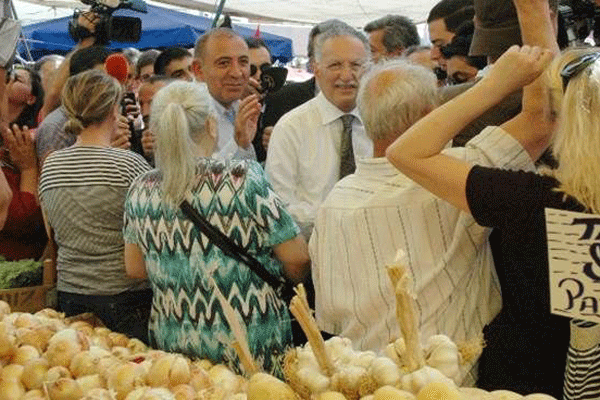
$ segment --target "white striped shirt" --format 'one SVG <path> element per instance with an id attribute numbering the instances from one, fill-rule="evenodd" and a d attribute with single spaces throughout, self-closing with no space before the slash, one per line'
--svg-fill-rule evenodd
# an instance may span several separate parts
<path id="1" fill-rule="evenodd" d="M 488 240 L 490 229 L 477 225 L 472 217 L 431 194 L 395 169 L 385 158 L 359 160 L 356 172 L 337 183 L 319 210 L 310 244 L 313 277 L 316 293 L 316 317 L 319 327 L 329 333 L 350 338 L 357 349 L 379 351 L 400 335 L 395 313 L 395 297 L 385 267 L 393 261 L 398 249 L 404 250 L 415 281 L 419 322 L 422 344 L 433 334 L 446 334 L 457 343 L 476 337 L 501 309 L 501 297 Z M 520 144 L 500 128 L 488 127 L 464 148 L 449 149 L 444 152 L 472 163 L 505 168 L 534 170 L 534 166 L 529 156 Z"/>
<path id="2" fill-rule="evenodd" d="M 40 201 L 50 225 L 54 230 L 58 249 L 57 267 L 58 271 L 57 287 L 59 291 L 89 295 L 113 295 L 129 290 L 136 290 L 148 287 L 146 282 L 128 278 L 125 274 L 123 254 L 124 243 L 122 234 L 125 197 L 131 182 L 139 175 L 151 169 L 146 161 L 140 156 L 128 150 L 90 146 L 74 146 L 56 151 L 49 155 L 43 166 L 40 181 Z"/>

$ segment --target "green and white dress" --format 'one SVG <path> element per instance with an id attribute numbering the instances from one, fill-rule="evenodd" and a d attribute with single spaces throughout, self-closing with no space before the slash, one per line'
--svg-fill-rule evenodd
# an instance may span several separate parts
<path id="1" fill-rule="evenodd" d="M 219 248 L 209 243 L 207 239 L 182 212 L 178 206 L 170 206 L 161 200 L 161 173 L 155 170 L 141 176 L 132 184 L 126 200 L 124 235 L 126 243 L 137 244 L 143 252 L 149 280 L 153 290 L 153 300 L 149 328 L 150 341 L 154 347 L 168 351 L 182 353 L 194 358 L 204 358 L 228 365 L 238 372 L 242 371 L 238 358 L 231 346 L 234 339 L 215 289 L 215 284 L 246 327 L 250 350 L 258 364 L 266 371 L 282 377 L 282 355 L 292 344 L 290 317 L 285 303 L 278 298 L 272 288 L 245 265 L 223 254 Z M 225 162 L 202 158 L 197 164 L 197 180 L 188 201 L 202 216 L 254 256 L 273 276 L 282 277 L 282 265 L 274 256 L 272 247 L 293 238 L 299 233 L 299 229 L 268 182 L 260 165 L 252 161 L 235 161 Z"/>

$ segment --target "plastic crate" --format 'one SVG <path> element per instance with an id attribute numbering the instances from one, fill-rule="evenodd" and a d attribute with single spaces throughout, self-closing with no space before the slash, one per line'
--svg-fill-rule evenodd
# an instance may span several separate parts
<path id="1" fill-rule="evenodd" d="M 10 306 L 12 312 L 23 312 L 34 313 L 45 308 L 50 307 L 52 302 L 49 298 L 49 294 L 55 288 L 56 276 L 56 271 L 55 266 L 52 260 L 45 260 L 43 264 L 43 281 L 42 285 L 11 289 L 0 290 L 0 300 L 7 302 Z"/>

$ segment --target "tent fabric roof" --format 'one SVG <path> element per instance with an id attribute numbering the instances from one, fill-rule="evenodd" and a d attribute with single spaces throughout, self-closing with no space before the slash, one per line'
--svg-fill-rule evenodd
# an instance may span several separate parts
<path id="1" fill-rule="evenodd" d="M 338 18 L 356 27 L 361 27 L 373 20 L 388 14 L 397 14 L 409 17 L 416 23 L 421 23 L 425 21 L 429 11 L 439 0 L 414 0 L 401 2 L 389 0 L 226 0 L 225 5 L 226 10 L 236 10 L 235 15 L 243 16 L 246 12 L 249 19 L 253 21 L 253 16 L 260 15 L 282 21 L 304 21 L 308 23 L 318 22 L 331 18 Z M 215 0 L 153 0 L 154 3 L 159 2 L 175 5 L 189 9 L 204 10 L 209 6 L 214 8 Z M 64 4 L 71 4 L 75 7 L 82 7 L 82 3 L 77 0 L 12 0 L 16 3 L 24 4 L 24 1 L 32 2 L 39 5 L 43 5 L 64 7 Z"/>
<path id="2" fill-rule="evenodd" d="M 139 49 L 158 48 L 173 46 L 179 46 L 189 48 L 193 47 L 198 37 L 211 27 L 212 19 L 180 12 L 170 9 L 149 5 L 147 14 L 135 12 L 131 10 L 119 9 L 112 15 L 136 17 L 142 19 L 142 34 L 139 43 L 126 43 L 112 42 L 108 47 L 112 49 L 119 49 L 129 47 L 134 47 Z M 33 58 L 36 59 L 45 54 L 55 53 L 64 54 L 71 50 L 75 44 L 68 32 L 68 22 L 71 17 L 64 17 L 56 19 L 29 25 L 23 27 L 23 34 L 28 41 Z M 284 63 L 290 61 L 292 57 L 292 41 L 284 37 L 267 33 L 261 31 L 261 37 L 266 43 L 270 49 L 274 58 Z M 234 26 L 234 30 L 246 38 L 254 35 L 255 31 L 249 28 Z M 20 52 L 25 57 L 25 47 L 21 45 Z"/>

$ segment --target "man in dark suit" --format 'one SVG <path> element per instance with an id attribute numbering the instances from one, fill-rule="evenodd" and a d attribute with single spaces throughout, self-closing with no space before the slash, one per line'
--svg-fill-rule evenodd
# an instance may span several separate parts
<path id="1" fill-rule="evenodd" d="M 313 77 L 303 82 L 287 84 L 278 91 L 270 94 L 265 99 L 265 107 L 261 122 L 257 136 L 260 139 L 255 139 L 255 148 L 258 140 L 266 152 L 271 133 L 275 124 L 284 114 L 315 97 L 318 92 L 318 88 Z M 314 43 L 317 36 L 332 27 L 343 23 L 337 19 L 332 19 L 319 23 L 310 30 L 307 52 L 309 60 L 308 65 L 310 70 L 313 71 L 314 55 Z M 264 160 L 259 158 L 259 162 Z"/>

